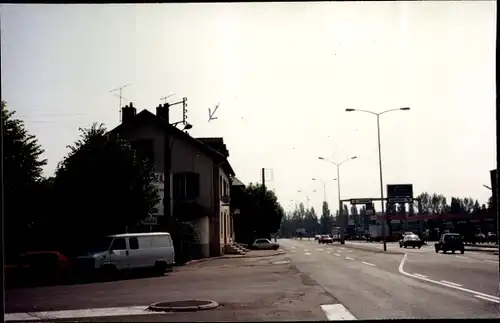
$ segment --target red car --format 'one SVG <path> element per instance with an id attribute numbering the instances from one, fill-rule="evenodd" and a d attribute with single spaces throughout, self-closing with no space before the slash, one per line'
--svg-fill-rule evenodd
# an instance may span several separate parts
<path id="1" fill-rule="evenodd" d="M 33 252 L 28 252 L 19 256 L 19 261 L 18 266 L 20 278 L 36 282 L 63 282 L 70 278 L 73 270 L 73 266 L 69 259 L 58 251 L 31 251 Z"/>

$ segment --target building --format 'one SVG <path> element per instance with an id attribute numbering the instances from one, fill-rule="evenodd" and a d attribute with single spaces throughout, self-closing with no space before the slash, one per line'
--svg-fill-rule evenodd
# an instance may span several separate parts
<path id="1" fill-rule="evenodd" d="M 229 154 L 221 138 L 210 138 L 207 144 L 192 137 L 187 133 L 166 122 L 168 110 L 163 105 L 157 108 L 156 115 L 145 109 L 137 114 L 132 104 L 122 108 L 122 123 L 111 131 L 129 141 L 138 154 L 153 161 L 157 178 L 156 182 L 161 191 L 168 179 L 164 174 L 165 131 L 169 131 L 171 159 L 170 179 L 171 185 L 171 213 L 180 218 L 193 224 L 196 234 L 196 241 L 193 247 L 194 258 L 201 258 L 221 255 L 224 251 L 224 245 L 230 243 L 234 231 L 229 210 L 230 178 L 234 176 L 234 172 L 227 158 Z M 162 200 L 152 213 L 157 216 L 160 224 L 164 215 Z M 225 149 L 213 149 L 216 146 Z"/>

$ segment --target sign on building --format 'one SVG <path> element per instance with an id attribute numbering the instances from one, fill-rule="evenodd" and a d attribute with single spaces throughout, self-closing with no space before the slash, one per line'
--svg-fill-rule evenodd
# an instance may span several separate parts
<path id="1" fill-rule="evenodd" d="M 372 203 L 372 199 L 351 199 L 350 202 L 352 205 L 361 204 L 365 204 Z"/>
<path id="2" fill-rule="evenodd" d="M 142 221 L 140 222 L 144 225 L 148 225 L 151 226 L 158 225 L 158 221 L 157 217 L 155 217 L 151 216 L 146 218 Z"/>
<path id="3" fill-rule="evenodd" d="M 156 216 L 163 216 L 164 214 L 164 190 L 165 178 L 164 173 L 154 173 L 154 178 L 153 182 L 156 187 L 158 188 L 159 192 L 159 197 L 160 199 L 156 206 L 153 209 L 151 213 Z"/>

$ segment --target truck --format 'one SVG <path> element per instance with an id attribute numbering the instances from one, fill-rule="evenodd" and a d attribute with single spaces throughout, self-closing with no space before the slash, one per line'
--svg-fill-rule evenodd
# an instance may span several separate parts
<path id="1" fill-rule="evenodd" d="M 386 226 L 385 227 L 386 236 L 387 234 L 388 236 L 389 229 L 387 224 L 371 224 L 369 227 L 369 235 L 367 240 L 371 242 L 371 241 L 375 241 L 377 242 L 382 241 L 383 235 L 382 233 L 383 229 L 382 225 Z"/>

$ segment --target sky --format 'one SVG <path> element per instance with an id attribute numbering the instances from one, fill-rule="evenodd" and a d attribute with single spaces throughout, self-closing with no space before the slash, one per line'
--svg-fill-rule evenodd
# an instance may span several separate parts
<path id="1" fill-rule="evenodd" d="M 188 122 L 194 126 L 190 133 L 194 137 L 223 137 L 230 153 L 230 161 L 238 178 L 246 184 L 260 181 L 261 168 L 265 168 L 268 187 L 274 190 L 286 211 L 299 202 L 313 206 L 320 214 L 324 186 L 313 178 L 331 182 L 326 187 L 326 196 L 332 210 L 337 210 L 336 166 L 318 159 L 319 155 L 337 162 L 357 156 L 340 167 L 341 199 L 379 197 L 380 191 L 376 116 L 361 112 L 346 112 L 345 109 L 361 109 L 377 112 L 409 106 L 411 111 L 395 111 L 380 116 L 381 146 L 384 184 L 413 184 L 415 196 L 423 191 L 441 193 L 448 198 L 470 196 L 485 204 L 491 193 L 483 185 L 490 185 L 489 171 L 496 166 L 495 88 L 496 1 L 438 1 L 432 2 L 352 2 L 82 5 L 0 5 L 2 98 L 40 141 L 48 160 L 45 175 L 50 176 L 79 134 L 78 127 L 89 127 L 93 122 L 104 123 L 110 130 L 119 124 L 120 101 L 113 89 L 129 84 L 123 91 L 123 105 L 132 101 L 139 111 L 146 109 L 154 112 L 162 97 L 173 94 L 170 102 L 188 98 Z M 208 109 L 220 103 L 215 120 L 208 122 Z M 182 111 L 172 108 L 171 120 L 180 120 Z"/>

